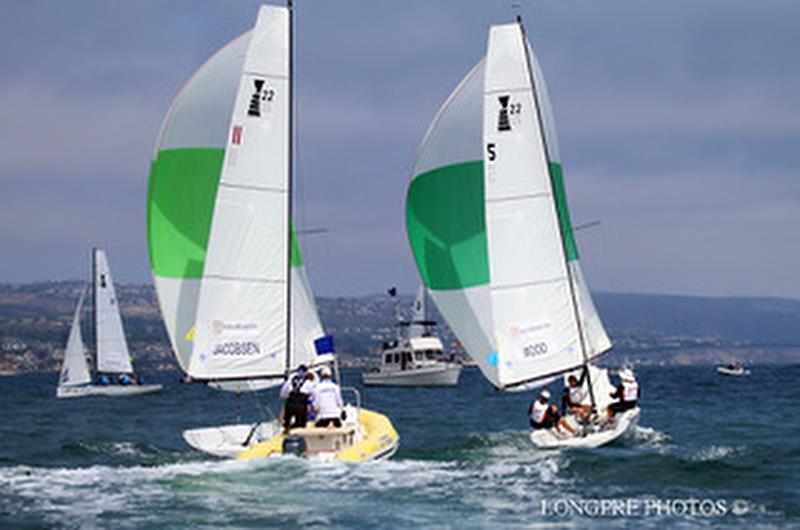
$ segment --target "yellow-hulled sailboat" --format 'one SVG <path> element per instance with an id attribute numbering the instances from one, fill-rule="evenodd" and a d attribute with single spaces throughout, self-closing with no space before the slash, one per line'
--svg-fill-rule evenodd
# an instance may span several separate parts
<path id="1" fill-rule="evenodd" d="M 223 47 L 197 71 L 177 95 L 163 125 L 151 169 L 148 194 L 148 238 L 151 266 L 164 320 L 179 364 L 192 380 L 230 391 L 262 390 L 279 384 L 301 365 L 313 368 L 335 363 L 331 338 L 324 335 L 292 223 L 292 171 L 293 165 L 292 2 L 285 7 L 261 6 L 255 27 Z M 305 457 L 359 461 L 391 456 L 400 441 L 388 417 L 362 408 L 357 399 L 341 429 L 304 428 L 291 434 L 305 438 Z M 188 430 L 183 437 L 196 449 L 219 456 L 250 459 L 281 454 L 285 444 L 277 421 L 253 425 L 240 424 Z"/>

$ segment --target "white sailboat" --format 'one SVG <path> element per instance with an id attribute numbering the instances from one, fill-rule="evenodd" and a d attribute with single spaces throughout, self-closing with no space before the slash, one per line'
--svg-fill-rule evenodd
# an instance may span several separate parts
<path id="1" fill-rule="evenodd" d="M 81 293 L 71 327 L 57 390 L 57 397 L 61 398 L 94 395 L 119 396 L 149 393 L 161 390 L 161 385 L 140 384 L 135 375 L 125 337 L 110 270 L 104 250 L 94 249 L 92 254 L 93 272 L 93 318 L 96 360 L 96 384 L 90 384 L 92 380 L 86 357 L 86 348 L 82 338 L 80 325 L 85 290 Z"/>
<path id="2" fill-rule="evenodd" d="M 203 382 L 224 390 L 247 391 L 278 385 L 302 365 L 312 368 L 335 363 L 332 338 L 324 335 L 292 223 L 293 112 L 292 63 L 292 4 L 285 7 L 261 6 L 255 27 L 220 50 L 193 75 L 176 98 L 161 130 L 149 183 L 148 220 L 150 258 L 161 309 L 178 363 L 194 381 Z M 387 417 L 361 408 L 357 398 L 341 431 L 305 433 L 310 456 L 362 460 L 389 456 L 397 447 L 398 437 Z M 216 455 L 248 458 L 281 453 L 282 436 L 276 421 L 251 425 L 238 424 L 185 431 L 184 437 L 194 448 Z"/>
<path id="3" fill-rule="evenodd" d="M 398 310 L 396 325 L 397 331 L 395 340 L 384 344 L 380 354 L 380 368 L 361 374 L 364 386 L 457 386 L 462 367 L 460 363 L 445 358 L 444 346 L 432 329 L 437 323 L 429 319 L 427 311 L 427 291 L 424 286 L 420 286 L 414 305 L 414 312 L 411 320 L 404 319 Z"/>
<path id="4" fill-rule="evenodd" d="M 490 27 L 487 55 L 465 77 L 438 112 L 420 148 L 407 196 L 407 232 L 417 267 L 440 311 L 487 379 L 500 390 L 522 390 L 544 385 L 565 373 L 582 368 L 608 351 L 612 346 L 596 310 L 582 272 L 566 200 L 553 117 L 543 76 L 518 19 L 517 23 Z M 638 416 L 638 408 L 618 416 L 615 424 L 628 428 Z M 603 379 L 607 383 L 607 373 L 594 370 L 589 374 L 593 386 Z M 584 445 L 607 443 L 592 433 L 580 442 Z M 598 408 L 597 396 L 591 396 Z"/>

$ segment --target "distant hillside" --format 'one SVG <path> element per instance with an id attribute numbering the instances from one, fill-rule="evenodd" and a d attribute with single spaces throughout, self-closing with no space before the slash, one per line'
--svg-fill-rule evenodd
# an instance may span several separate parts
<path id="1" fill-rule="evenodd" d="M 721 298 L 635 294 L 597 293 L 594 298 L 603 320 L 609 329 L 642 331 L 649 330 L 663 334 L 716 337 L 732 341 L 743 341 L 762 346 L 800 346 L 800 300 L 769 298 Z"/>
<path id="2" fill-rule="evenodd" d="M 597 293 L 594 299 L 615 346 L 609 362 L 631 361 L 649 363 L 716 363 L 736 358 L 751 362 L 795 362 L 800 360 L 800 300 L 757 298 L 719 298 L 633 294 Z M 0 373 L 53 370 L 59 365 L 75 304 L 84 285 L 78 282 L 61 281 L 17 285 L 0 283 Z M 337 350 L 344 364 L 357 365 L 374 362 L 382 343 L 394 336 L 395 302 L 408 311 L 413 301 L 409 294 L 394 301 L 384 294 L 360 297 L 319 298 L 317 302 L 322 320 L 328 333 L 334 335 Z M 137 365 L 146 370 L 175 368 L 152 285 L 116 285 L 129 344 L 137 357 Z M 431 303 L 433 318 L 440 322 L 439 332 L 449 351 L 456 348 L 457 340 Z M 91 342 L 87 316 L 84 320 L 86 341 Z"/>

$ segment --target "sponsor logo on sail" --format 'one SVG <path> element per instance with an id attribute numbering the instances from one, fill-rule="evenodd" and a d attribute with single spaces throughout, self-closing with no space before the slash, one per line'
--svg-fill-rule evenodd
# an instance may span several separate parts
<path id="1" fill-rule="evenodd" d="M 503 96 L 499 96 L 498 99 L 500 104 L 500 108 L 498 118 L 498 132 L 509 131 L 511 130 L 511 126 L 509 116 L 509 108 L 510 95 L 505 95 Z"/>
<path id="2" fill-rule="evenodd" d="M 252 117 L 261 117 L 261 105 L 262 91 L 265 81 L 262 79 L 253 79 L 254 87 L 254 91 L 251 96 L 247 114 Z"/>
<path id="3" fill-rule="evenodd" d="M 249 100 L 247 114 L 248 116 L 252 117 L 261 118 L 263 109 L 262 106 L 262 102 L 271 102 L 275 96 L 275 90 L 266 86 L 265 85 L 265 79 L 253 79 L 254 90 Z"/>

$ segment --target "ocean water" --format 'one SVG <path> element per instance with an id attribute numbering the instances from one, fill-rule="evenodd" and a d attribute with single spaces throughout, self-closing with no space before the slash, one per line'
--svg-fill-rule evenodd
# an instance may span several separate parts
<path id="1" fill-rule="evenodd" d="M 527 439 L 526 410 L 532 394 L 495 392 L 474 369 L 465 369 L 457 389 L 362 389 L 365 406 L 389 414 L 401 437 L 401 447 L 392 460 L 358 465 L 311 462 L 290 458 L 251 463 L 215 460 L 192 451 L 180 438 L 183 429 L 259 418 L 254 395 L 234 396 L 194 385 L 180 385 L 176 373 L 150 377 L 167 385 L 161 394 L 124 398 L 55 399 L 56 376 L 30 375 L 0 378 L 0 528 L 264 528 L 279 527 L 402 528 L 431 527 L 486 528 L 746 527 L 751 528 L 800 527 L 800 416 L 797 412 L 800 366 L 754 366 L 750 378 L 723 378 L 710 367 L 641 368 L 637 371 L 643 390 L 641 423 L 629 437 L 610 446 L 593 450 L 537 451 Z M 261 404 L 277 409 L 275 391 L 263 393 Z M 345 371 L 345 384 L 359 382 L 358 373 Z"/>

